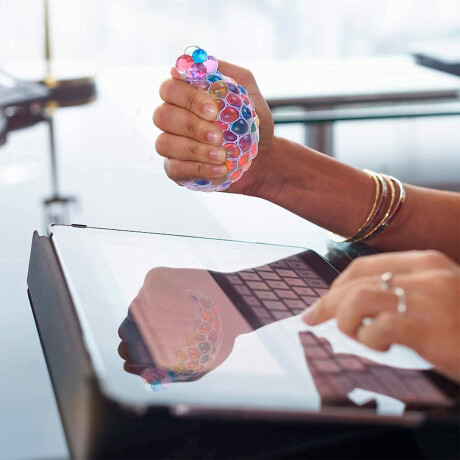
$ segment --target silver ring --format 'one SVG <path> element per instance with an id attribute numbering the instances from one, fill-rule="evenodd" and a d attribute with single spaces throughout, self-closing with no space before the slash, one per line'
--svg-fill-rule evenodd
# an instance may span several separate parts
<path id="1" fill-rule="evenodd" d="M 402 288 L 398 287 L 392 289 L 392 292 L 397 295 L 398 299 L 397 310 L 398 313 L 402 314 L 406 313 L 407 309 L 406 300 L 406 296 L 405 292 Z"/>
<path id="2" fill-rule="evenodd" d="M 393 275 L 391 272 L 386 272 L 382 274 L 380 280 L 380 288 L 383 290 L 390 290 L 391 288 L 392 281 Z"/>

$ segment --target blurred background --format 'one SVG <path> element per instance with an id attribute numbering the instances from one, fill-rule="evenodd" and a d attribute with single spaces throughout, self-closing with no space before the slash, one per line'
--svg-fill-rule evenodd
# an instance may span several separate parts
<path id="1" fill-rule="evenodd" d="M 65 458 L 68 454 L 48 374 L 27 297 L 26 280 L 30 243 L 34 229 L 45 235 L 49 222 L 80 223 L 96 226 L 306 245 L 313 238 L 325 238 L 322 230 L 273 205 L 257 199 L 226 194 L 198 194 L 180 188 L 167 179 L 153 145 L 158 132 L 152 125 L 151 115 L 158 102 L 158 87 L 187 45 L 198 45 L 217 57 L 249 67 L 255 73 L 263 93 L 275 102 L 284 90 L 276 81 L 288 82 L 289 93 L 315 92 L 333 100 L 319 109 L 333 146 L 333 156 L 355 166 L 393 174 L 406 182 L 452 190 L 460 189 L 460 113 L 457 109 L 460 79 L 452 74 L 416 65 L 412 53 L 427 47 L 438 54 L 455 49 L 460 39 L 460 1 L 454 0 L 49 0 L 49 25 L 53 80 L 95 75 L 97 96 L 63 108 L 52 102 L 43 107 L 29 127 L 8 132 L 0 149 L 0 398 L 0 458 Z M 40 0 L 0 0 L 0 69 L 25 80 L 42 80 L 45 76 L 43 61 L 45 54 L 44 2 Z M 383 108 L 375 102 L 354 104 L 352 115 L 337 112 L 332 103 L 337 92 L 344 88 L 348 94 L 357 94 L 365 87 L 387 87 L 396 81 L 406 89 L 415 83 L 455 94 L 447 100 L 423 101 L 422 108 L 398 99 Z M 310 110 L 280 108 L 277 133 L 302 143 L 314 142 L 308 127 Z M 329 72 L 328 79 L 317 78 L 324 70 L 353 67 L 353 72 Z M 394 116 L 402 113 L 410 115 L 414 110 L 423 116 Z M 2 81 L 0 74 L 0 114 Z M 366 73 L 368 64 L 375 70 Z"/>

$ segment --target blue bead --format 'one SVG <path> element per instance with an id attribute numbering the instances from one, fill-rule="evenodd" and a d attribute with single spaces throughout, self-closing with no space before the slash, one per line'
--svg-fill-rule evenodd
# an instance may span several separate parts
<path id="1" fill-rule="evenodd" d="M 250 119 L 252 115 L 251 111 L 247 106 L 243 105 L 243 107 L 241 109 L 242 116 L 246 119 Z"/>
<path id="2" fill-rule="evenodd" d="M 208 185 L 209 183 L 209 181 L 202 179 L 197 179 L 196 181 L 195 179 L 195 184 L 200 185 Z"/>
<path id="3" fill-rule="evenodd" d="M 245 134 L 248 130 L 249 128 L 247 122 L 242 119 L 239 119 L 232 124 L 231 129 L 233 132 L 239 135 Z"/>
<path id="4" fill-rule="evenodd" d="M 247 92 L 243 86 L 239 85 L 238 86 L 238 87 L 243 94 L 247 95 Z"/>
<path id="5" fill-rule="evenodd" d="M 207 79 L 208 81 L 213 82 L 220 80 L 222 80 L 221 76 L 216 73 L 215 74 L 208 76 Z"/>
<path id="6" fill-rule="evenodd" d="M 202 49 L 198 49 L 193 52 L 192 57 L 195 63 L 202 63 L 206 61 L 208 57 L 206 52 Z"/>

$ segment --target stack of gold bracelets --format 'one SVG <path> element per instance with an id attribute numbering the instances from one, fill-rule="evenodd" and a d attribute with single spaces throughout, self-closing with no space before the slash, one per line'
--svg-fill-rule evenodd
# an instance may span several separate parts
<path id="1" fill-rule="evenodd" d="M 388 227 L 396 217 L 400 211 L 405 200 L 406 194 L 403 184 L 397 179 L 391 176 L 374 172 L 369 170 L 363 170 L 374 180 L 375 186 L 375 199 L 370 212 L 364 222 L 355 233 L 348 237 L 341 237 L 332 233 L 332 237 L 335 241 L 346 242 L 360 242 L 374 237 Z M 387 200 L 388 190 L 390 194 L 389 200 Z"/>

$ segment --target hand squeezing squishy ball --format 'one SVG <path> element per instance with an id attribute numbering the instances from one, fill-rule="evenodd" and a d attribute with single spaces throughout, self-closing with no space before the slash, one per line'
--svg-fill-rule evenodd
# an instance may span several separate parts
<path id="1" fill-rule="evenodd" d="M 186 49 L 184 54 L 179 57 L 176 62 L 176 68 L 183 78 L 199 90 L 206 92 L 218 101 L 219 107 L 217 122 L 223 133 L 223 139 L 222 146 L 226 152 L 227 175 L 222 178 L 212 180 L 198 179 L 186 182 L 181 182 L 181 184 L 192 190 L 205 191 L 222 191 L 226 189 L 233 183 L 239 180 L 249 168 L 253 159 L 257 156 L 259 136 L 259 119 L 255 111 L 255 105 L 247 93 L 246 89 L 240 85 L 232 78 L 224 75 L 217 70 L 218 64 L 216 58 L 210 56 L 202 49 L 192 45 Z"/>

